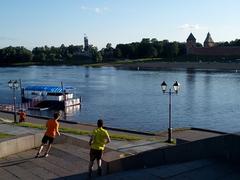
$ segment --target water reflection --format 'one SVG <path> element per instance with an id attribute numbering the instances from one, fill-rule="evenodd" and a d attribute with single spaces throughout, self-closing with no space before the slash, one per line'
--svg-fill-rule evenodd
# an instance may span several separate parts
<path id="1" fill-rule="evenodd" d="M 64 116 L 63 117 L 66 121 L 67 119 L 67 117 L 71 117 L 74 116 L 75 113 L 79 111 L 81 111 L 81 105 L 76 105 L 74 106 L 66 107 L 63 112 Z"/>

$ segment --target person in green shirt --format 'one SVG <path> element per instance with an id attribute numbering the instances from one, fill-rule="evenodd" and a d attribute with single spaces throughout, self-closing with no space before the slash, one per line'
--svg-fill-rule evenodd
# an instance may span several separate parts
<path id="1" fill-rule="evenodd" d="M 101 119 L 100 118 L 97 122 L 97 124 L 98 128 L 94 130 L 93 131 L 92 135 L 90 139 L 89 144 L 91 148 L 90 149 L 90 157 L 89 170 L 89 174 L 90 178 L 92 175 L 92 171 L 95 158 L 96 160 L 97 158 L 98 171 L 97 171 L 99 176 L 103 175 L 102 174 L 101 161 L 104 149 L 106 144 L 110 142 L 110 137 L 107 131 L 108 130 L 103 129 L 103 120 Z"/>

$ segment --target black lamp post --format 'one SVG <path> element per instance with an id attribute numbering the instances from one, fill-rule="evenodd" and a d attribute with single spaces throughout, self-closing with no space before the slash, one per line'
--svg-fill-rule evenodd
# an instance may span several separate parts
<path id="1" fill-rule="evenodd" d="M 180 86 L 180 85 L 177 81 L 173 84 L 173 88 L 174 90 L 173 92 L 171 88 L 169 88 L 168 92 L 167 89 L 167 85 L 165 81 L 163 81 L 161 85 L 162 90 L 164 94 L 165 94 L 165 93 L 169 95 L 169 119 L 168 134 L 168 138 L 167 142 L 171 143 L 172 141 L 172 121 L 171 117 L 172 119 L 171 115 L 172 111 L 171 113 L 172 109 L 172 97 L 171 99 L 172 94 L 177 94 L 179 90 Z"/>
<path id="2" fill-rule="evenodd" d="M 13 90 L 13 101 L 14 115 L 14 122 L 16 123 L 17 122 L 17 118 L 16 105 L 16 93 L 15 92 L 17 88 L 18 90 L 19 86 L 19 82 L 16 80 L 10 80 L 8 83 L 9 88 Z"/>

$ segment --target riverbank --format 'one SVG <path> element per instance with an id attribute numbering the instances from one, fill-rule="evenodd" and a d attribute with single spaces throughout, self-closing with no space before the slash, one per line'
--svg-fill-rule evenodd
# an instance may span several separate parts
<path id="1" fill-rule="evenodd" d="M 229 63 L 209 62 L 159 62 L 161 61 L 153 62 L 146 62 L 142 61 L 144 62 L 138 62 L 130 63 L 124 64 L 126 63 L 115 63 L 103 64 L 103 66 L 112 66 L 121 69 L 141 70 L 161 70 L 168 69 L 166 70 L 172 69 L 176 70 L 183 69 L 191 69 L 210 70 L 229 70 L 236 71 L 240 70 L 240 63 Z"/>
<path id="2" fill-rule="evenodd" d="M 211 70 L 234 70 L 232 71 L 240 70 L 240 63 L 234 62 L 212 62 L 214 61 L 203 62 L 199 61 L 199 62 L 182 61 L 185 60 L 181 58 L 179 59 L 171 59 L 171 60 L 163 58 L 146 58 L 142 59 L 130 59 L 118 60 L 110 62 L 106 62 L 93 64 L 81 64 L 77 63 L 67 64 L 62 64 L 56 63 L 50 64 L 32 63 L 34 62 L 28 63 L 19 63 L 6 66 L 8 67 L 15 66 L 13 67 L 36 66 L 76 66 L 74 65 L 89 67 L 100 67 L 104 66 L 109 67 L 109 66 L 114 67 L 121 69 L 142 70 L 159 70 L 168 69 L 166 70 L 172 69 L 176 70 L 183 69 L 190 69 Z"/>
<path id="3" fill-rule="evenodd" d="M 156 134 L 148 132 L 133 131 L 133 130 L 122 129 L 111 127 L 105 127 L 112 135 L 114 139 L 123 140 L 131 140 L 150 139 L 156 137 Z M 70 131 L 74 133 L 72 134 L 81 134 L 81 132 L 86 135 L 87 135 L 91 134 L 94 129 L 96 128 L 96 124 L 92 124 L 73 122 L 71 121 L 59 120 L 60 124 L 60 127 L 63 128 L 63 131 Z M 45 125 L 47 121 L 50 118 L 46 117 L 27 115 L 26 122 L 27 123 L 22 123 L 16 124 L 19 126 L 33 128 L 41 129 L 45 129 Z M 0 111 L 0 120 L 7 122 L 13 122 L 13 116 L 12 112 Z"/>

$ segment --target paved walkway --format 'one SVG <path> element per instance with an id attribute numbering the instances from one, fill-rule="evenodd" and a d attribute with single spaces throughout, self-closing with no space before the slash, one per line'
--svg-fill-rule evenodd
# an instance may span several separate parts
<path id="1" fill-rule="evenodd" d="M 235 180 L 233 179 L 240 180 L 240 165 L 233 164 L 225 161 L 213 159 L 203 159 L 189 162 L 173 164 L 169 165 L 165 165 L 153 168 L 143 169 L 142 170 L 128 171 L 105 176 L 98 179 L 109 180 L 130 180 L 128 179 L 135 180 L 158 180 L 160 179 L 179 180 L 224 180 L 228 179 Z"/>
<path id="2" fill-rule="evenodd" d="M 0 159 L 0 179 L 45 179 L 87 179 L 87 170 L 89 158 L 89 148 L 83 148 L 83 147 L 67 143 L 62 144 L 54 144 L 53 148 L 51 149 L 50 156 L 46 158 L 39 158 L 35 159 L 34 157 L 37 151 L 35 148 L 31 150 L 13 155 Z M 118 141 L 114 140 L 107 146 L 114 151 L 130 155 L 148 150 L 171 145 L 163 141 L 167 139 L 167 133 L 162 133 L 158 136 L 140 134 L 114 130 L 111 130 L 110 133 L 129 134 L 142 136 L 144 140 L 136 141 Z M 170 171 L 169 167 L 173 172 L 181 170 L 182 164 L 179 165 L 165 166 L 149 169 L 134 171 L 124 172 L 103 177 L 103 179 L 157 179 L 164 178 L 164 174 Z M 221 133 L 197 130 L 186 129 L 179 131 L 174 131 L 173 136 L 175 138 L 180 138 L 184 141 L 193 141 L 209 137 L 219 136 Z M 0 132 L 2 132 L 17 135 L 21 135 L 29 133 L 37 133 L 41 130 L 14 126 L 3 122 L 0 125 Z M 84 130 L 91 130 L 97 127 L 90 125 L 61 123 L 62 127 L 78 128 Z M 196 166 L 195 171 L 186 169 L 174 176 L 170 174 L 168 178 L 172 177 L 176 179 L 183 178 L 181 174 L 185 172 L 191 175 L 189 179 L 193 177 L 192 173 L 198 175 L 197 165 Z M 230 169 L 234 166 L 218 163 L 217 162 L 215 167 L 214 162 L 211 167 L 213 169 L 218 167 L 224 171 Z M 45 124 L 46 121 L 36 118 L 28 118 L 29 123 L 30 122 L 41 124 Z M 0 119 L 6 121 L 12 114 L 0 113 Z M 67 135 L 87 141 L 89 140 L 89 136 L 71 135 Z M 232 176 L 239 175 L 234 171 Z M 203 162 L 196 162 L 196 164 L 201 164 Z M 192 164 L 185 166 L 192 167 Z M 202 172 L 204 173 L 209 171 L 207 170 Z"/>
<path id="3" fill-rule="evenodd" d="M 36 154 L 37 150 L 31 150 L 13 155 L 0 159 L 0 180 L 10 180 L 20 179 L 24 180 L 53 179 L 60 178 L 64 179 L 64 177 L 69 176 L 78 175 L 78 179 L 86 179 L 87 175 L 89 154 L 89 150 L 70 144 L 55 144 L 51 150 L 50 155 L 46 158 L 34 158 L 35 154 Z M 96 170 L 96 164 L 94 168 Z"/>

